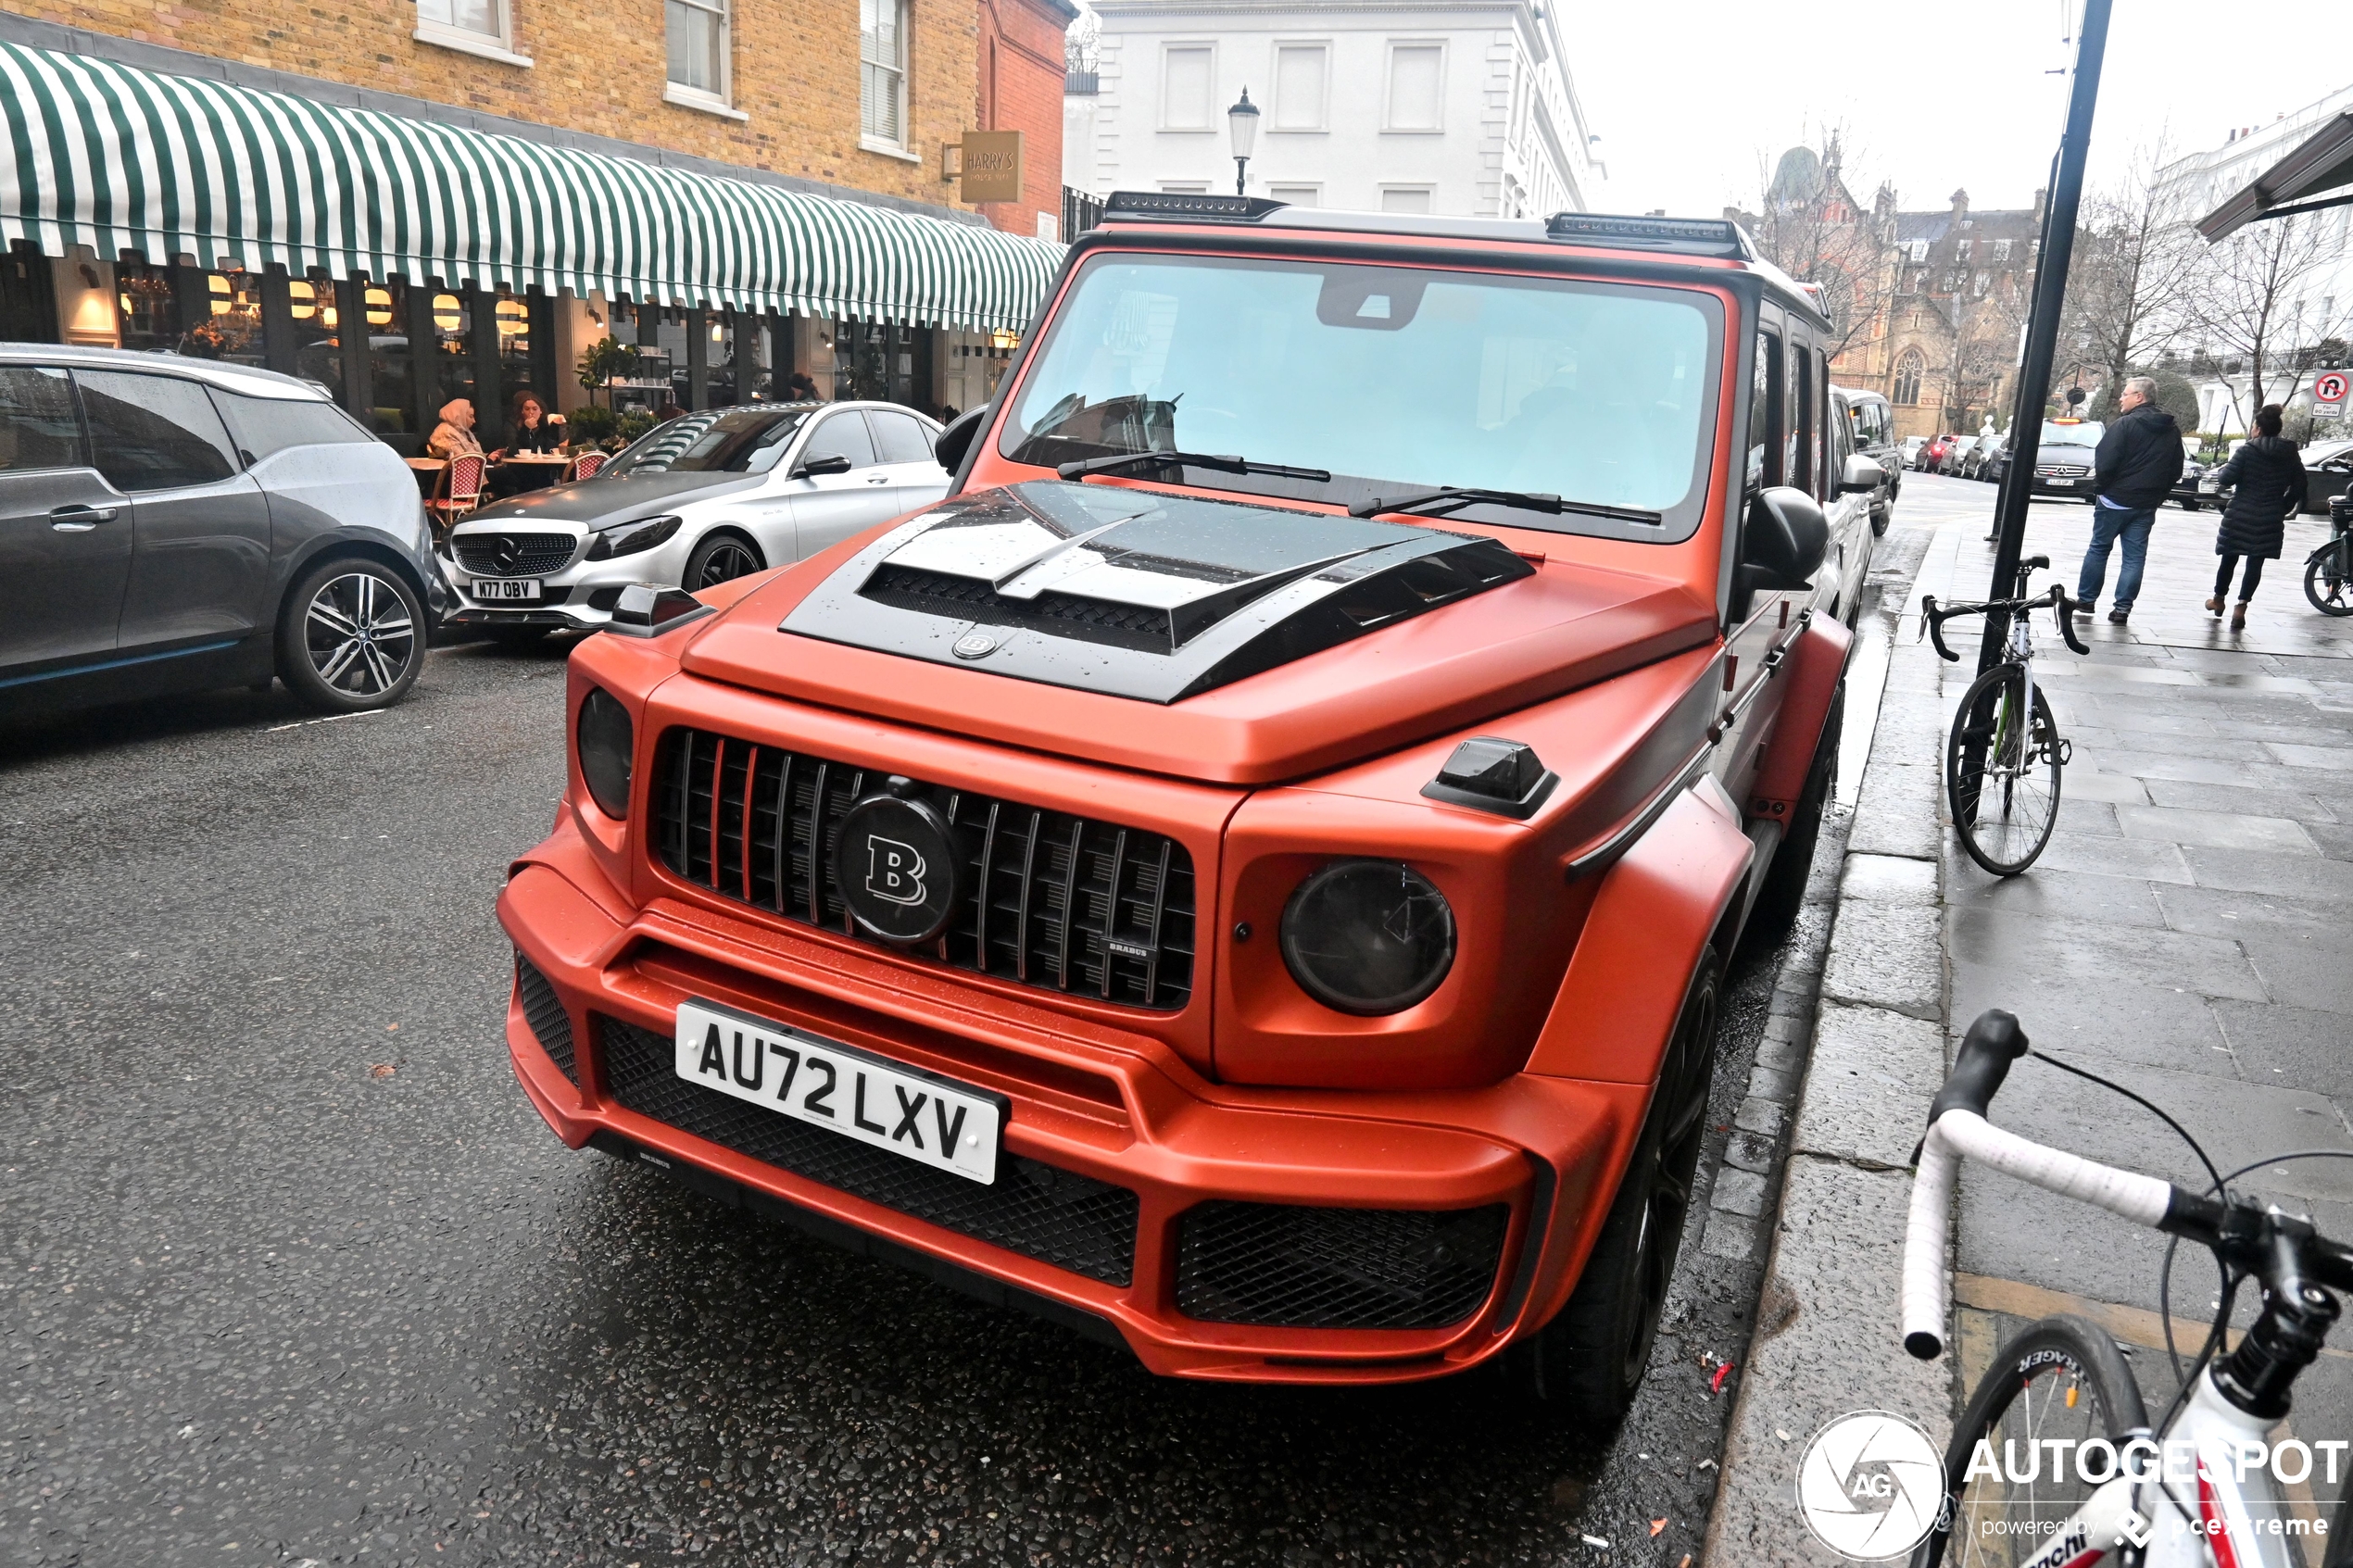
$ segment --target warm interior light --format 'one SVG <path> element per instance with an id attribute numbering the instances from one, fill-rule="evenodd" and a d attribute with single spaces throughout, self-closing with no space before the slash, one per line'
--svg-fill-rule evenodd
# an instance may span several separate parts
<path id="1" fill-rule="evenodd" d="M 528 309 L 522 301 L 511 298 L 501 298 L 496 303 L 495 311 L 497 329 L 501 335 L 508 336 L 522 334 L 528 331 Z"/>
<path id="2" fill-rule="evenodd" d="M 388 326 L 393 320 L 391 296 L 387 289 L 370 287 L 364 291 L 367 320 L 371 326 Z"/>
<path id="3" fill-rule="evenodd" d="M 291 280 L 288 284 L 292 317 L 298 321 L 311 320 L 317 312 L 317 293 L 312 283 L 305 280 Z"/>
<path id="4" fill-rule="evenodd" d="M 126 292 L 119 295 L 122 314 L 129 315 L 133 313 L 134 307 L 131 295 Z"/>
<path id="5" fill-rule="evenodd" d="M 1019 334 L 1008 329 L 994 329 L 990 334 L 990 344 L 993 348 L 1002 351 L 1010 351 L 1017 347 L 1020 342 Z"/>
<path id="6" fill-rule="evenodd" d="M 319 308 L 319 319 L 321 325 L 330 330 L 334 329 L 338 323 L 338 312 L 333 306 L 325 306 Z"/>
<path id="7" fill-rule="evenodd" d="M 210 301 L 210 313 L 216 317 L 233 313 L 235 306 L 233 287 L 228 279 L 220 274 L 209 274 L 208 280 Z"/>
<path id="8" fill-rule="evenodd" d="M 461 320 L 459 302 L 454 295 L 447 294 L 435 295 L 433 301 L 434 321 L 436 329 L 442 332 L 455 332 L 459 330 Z"/>
<path id="9" fill-rule="evenodd" d="M 714 323 L 711 329 L 711 341 L 714 344 L 720 344 L 724 342 L 724 330 L 723 324 Z"/>

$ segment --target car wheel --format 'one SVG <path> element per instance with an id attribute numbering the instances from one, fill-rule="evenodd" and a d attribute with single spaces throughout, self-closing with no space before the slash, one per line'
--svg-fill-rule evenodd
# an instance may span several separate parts
<path id="1" fill-rule="evenodd" d="M 1718 958 L 1712 947 L 1703 951 L 1662 1061 L 1657 1091 L 1602 1230 L 1570 1299 L 1549 1325 L 1507 1353 L 1504 1369 L 1525 1394 L 1606 1429 L 1623 1419 L 1644 1376 L 1689 1210 L 1714 1076 L 1720 976 Z"/>
<path id="2" fill-rule="evenodd" d="M 425 612 L 414 590 L 396 571 L 371 559 L 349 557 L 322 563 L 304 575 L 283 603 L 276 635 L 277 674 L 302 703 L 328 712 L 354 712 L 385 708 L 401 699 L 413 685 L 423 664 L 427 646 Z"/>
<path id="3" fill-rule="evenodd" d="M 683 586 L 689 592 L 699 591 L 765 568 L 765 563 L 756 546 L 740 535 L 724 532 L 712 533 L 698 542 L 690 555 L 683 574 Z"/>

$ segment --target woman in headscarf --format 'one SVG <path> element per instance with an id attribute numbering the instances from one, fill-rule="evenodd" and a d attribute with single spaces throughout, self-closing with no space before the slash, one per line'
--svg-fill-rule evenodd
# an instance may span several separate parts
<path id="1" fill-rule="evenodd" d="M 428 439 L 427 451 L 430 456 L 446 460 L 466 454 L 482 455 L 483 449 L 473 431 L 475 413 L 472 401 L 458 397 L 444 405 L 439 411 L 439 422 Z"/>

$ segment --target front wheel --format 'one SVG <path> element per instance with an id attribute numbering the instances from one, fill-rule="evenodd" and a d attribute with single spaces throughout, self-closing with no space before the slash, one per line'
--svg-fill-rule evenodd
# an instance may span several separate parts
<path id="1" fill-rule="evenodd" d="M 702 539 L 691 552 L 683 575 L 683 587 L 693 593 L 762 570 L 765 564 L 756 547 L 749 540 L 730 533 L 715 533 Z"/>
<path id="2" fill-rule="evenodd" d="M 307 573 L 284 598 L 276 637 L 277 673 L 298 699 L 312 708 L 337 714 L 387 708 L 406 696 L 422 668 L 427 646 L 425 612 L 416 593 L 396 571 L 371 558 L 355 558 L 328 561 Z"/>
<path id="3" fill-rule="evenodd" d="M 2304 590 L 2309 603 L 2323 614 L 2334 617 L 2353 616 L 2353 575 L 2347 572 L 2347 547 L 2341 541 L 2316 552 L 2307 564 L 2304 575 Z"/>
<path id="4" fill-rule="evenodd" d="M 2120 1352 L 2108 1334 L 2082 1317 L 2059 1315 L 2032 1323 L 2002 1348 L 1976 1388 L 1944 1456 L 1944 1484 L 1949 1505 L 1939 1528 L 1916 1548 L 1909 1568 L 1938 1568 L 1949 1559 L 1956 1565 L 2023 1562 L 2035 1548 L 2056 1540 L 2056 1533 L 2088 1499 L 2099 1483 L 2083 1480 L 2081 1461 L 2088 1461 L 2095 1474 L 2109 1466 L 2082 1446 L 2097 1439 L 2120 1449 L 2129 1435 L 2148 1425 L 2143 1398 Z M 1990 1476 L 1979 1456 L 1981 1442 L 1997 1473 Z"/>
<path id="5" fill-rule="evenodd" d="M 1715 1072 L 1720 969 L 1713 947 L 1704 950 L 1661 1063 L 1657 1092 L 1603 1228 L 1571 1298 L 1550 1324 L 1511 1351 L 1504 1366 L 1527 1394 L 1607 1429 L 1624 1417 L 1644 1375 L 1688 1215 Z"/>
<path id="6" fill-rule="evenodd" d="M 2025 677 L 2021 665 L 2002 664 L 1978 677 L 1965 695 L 1950 733 L 1946 766 L 1948 803 L 1964 848 L 1982 868 L 1998 876 L 2015 875 L 2026 870 L 2042 852 L 2056 823 L 2065 748 L 2043 689 L 2036 687 L 2031 724 L 2025 710 Z"/>

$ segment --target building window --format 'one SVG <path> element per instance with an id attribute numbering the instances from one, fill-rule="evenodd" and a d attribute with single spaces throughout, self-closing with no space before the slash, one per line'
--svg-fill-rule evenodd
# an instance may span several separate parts
<path id="1" fill-rule="evenodd" d="M 1270 184 L 1267 189 L 1270 198 L 1294 207 L 1318 207 L 1320 187 L 1313 184 Z"/>
<path id="2" fill-rule="evenodd" d="M 1164 47 L 1162 66 L 1160 130 L 1180 132 L 1206 132 L 1215 129 L 1213 107 L 1214 50 L 1209 44 L 1171 44 Z"/>
<path id="3" fill-rule="evenodd" d="M 1957 240 L 1956 250 L 1957 259 L 1965 261 L 1969 258 L 1973 241 L 1969 238 L 1964 237 Z"/>
<path id="4" fill-rule="evenodd" d="M 1919 403 L 1924 367 L 1923 357 L 1915 349 L 1908 349 L 1899 358 L 1894 377 L 1893 401 L 1898 405 L 1913 406 Z"/>
<path id="5" fill-rule="evenodd" d="M 1915 240 L 1909 243 L 1910 258 L 1915 264 L 1926 262 L 1931 244 L 1926 240 Z"/>
<path id="6" fill-rule="evenodd" d="M 1208 187 L 1205 182 L 1162 182 L 1159 188 L 1163 194 L 1207 194 Z"/>
<path id="7" fill-rule="evenodd" d="M 1381 192 L 1381 210 L 1386 213 L 1428 215 L 1432 211 L 1432 187 L 1425 186 L 1384 186 Z"/>
<path id="8" fill-rule="evenodd" d="M 1275 61 L 1275 93 L 1270 130 L 1289 132 L 1319 132 L 1325 129 L 1328 52 L 1327 45 L 1320 44 L 1277 45 Z"/>
<path id="9" fill-rule="evenodd" d="M 1438 43 L 1392 43 L 1390 46 L 1384 130 L 1393 132 L 1441 132 L 1444 68 L 1444 46 Z"/>
<path id="10" fill-rule="evenodd" d="M 530 66 L 529 58 L 512 52 L 511 19 L 507 0 L 417 0 L 417 23 L 413 36 L 420 41 L 518 65 Z"/>
<path id="11" fill-rule="evenodd" d="M 898 148 L 906 145 L 906 0 L 861 0 L 861 139 Z"/>
<path id="12" fill-rule="evenodd" d="M 729 102 L 729 19 L 726 0 L 666 0 L 668 47 L 668 81 L 671 86 L 721 105 Z"/>
<path id="13" fill-rule="evenodd" d="M 1998 263 L 2007 262 L 2010 257 L 2013 242 L 2007 238 L 1999 238 L 1993 241 L 1993 257 Z"/>

